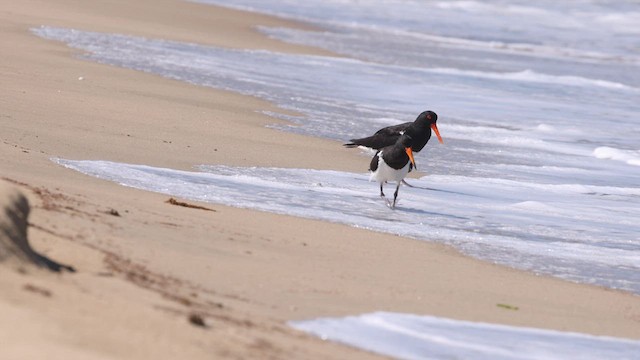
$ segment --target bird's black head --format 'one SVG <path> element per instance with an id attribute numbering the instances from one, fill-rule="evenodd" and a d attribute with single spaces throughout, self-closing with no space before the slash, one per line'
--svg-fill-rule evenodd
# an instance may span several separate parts
<path id="1" fill-rule="evenodd" d="M 427 126 L 431 128 L 435 133 L 440 143 L 443 143 L 443 141 L 436 124 L 438 116 L 435 112 L 429 110 L 421 113 L 414 122 L 414 126 L 427 128 Z"/>
<path id="2" fill-rule="evenodd" d="M 428 110 L 421 113 L 416 119 L 416 121 L 420 120 L 418 121 L 424 122 L 428 124 L 435 124 L 437 121 L 438 117 L 436 113 L 432 111 Z"/>

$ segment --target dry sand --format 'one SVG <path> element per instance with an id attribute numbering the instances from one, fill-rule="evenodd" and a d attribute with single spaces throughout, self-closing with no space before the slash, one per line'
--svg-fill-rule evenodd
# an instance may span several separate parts
<path id="1" fill-rule="evenodd" d="M 629 294 L 526 273 L 470 259 L 443 246 L 321 222 L 208 204 L 198 204 L 214 211 L 167 204 L 168 196 L 126 188 L 56 166 L 49 158 L 100 159 L 185 169 L 199 163 L 317 168 L 360 172 L 366 169 L 367 159 L 330 141 L 287 134 L 264 127 L 276 121 L 259 114 L 259 110 L 279 111 L 273 105 L 245 96 L 185 84 L 154 76 L 79 60 L 63 45 L 33 36 L 28 29 L 43 25 L 122 33 L 232 47 L 263 48 L 276 51 L 328 54 L 316 49 L 285 44 L 264 37 L 252 29 L 254 25 L 303 27 L 297 24 L 270 17 L 173 0 L 106 1 L 58 0 L 0 1 L 0 126 L 0 174 L 3 184 L 0 193 L 0 224 L 7 229 L 6 211 L 14 204 L 16 188 L 28 197 L 31 207 L 27 237 L 39 256 L 74 267 L 77 271 L 56 273 L 18 261 L 6 260 L 7 232 L 0 232 L 0 291 L 0 359 L 49 359 L 302 358 L 378 358 L 371 354 L 316 339 L 288 328 L 285 321 L 386 310 L 640 339 L 640 298 Z M 496 304 L 518 306 L 518 310 L 505 309 Z"/>

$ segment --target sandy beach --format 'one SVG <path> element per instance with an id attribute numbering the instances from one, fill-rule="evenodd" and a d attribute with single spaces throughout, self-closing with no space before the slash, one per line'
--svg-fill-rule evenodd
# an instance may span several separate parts
<path id="1" fill-rule="evenodd" d="M 55 164 L 51 158 L 108 160 L 188 170 L 197 164 L 291 167 L 366 172 L 368 159 L 332 141 L 281 132 L 265 126 L 278 122 L 260 111 L 283 111 L 262 100 L 78 59 L 77 53 L 60 43 L 45 40 L 32 34 L 29 29 L 43 25 L 128 34 L 227 47 L 328 55 L 327 51 L 282 43 L 265 37 L 254 29 L 255 25 L 302 27 L 306 25 L 261 15 L 174 0 L 111 1 L 96 3 L 71 0 L 30 0 L 15 2 L 0 0 L 0 65 L 1 85 L 0 204 L 3 208 L 0 221 L 0 353 L 1 359 L 50 359 L 301 358 L 334 359 L 379 358 L 372 354 L 315 338 L 288 327 L 286 321 L 349 315 L 381 310 L 441 316 L 449 318 L 640 339 L 640 298 L 631 294 L 523 272 L 468 258 L 445 246 L 323 222 L 204 203 L 186 202 L 205 209 L 169 204 L 167 195 L 145 192 L 89 177 Z M 52 272 L 6 249 L 14 227 L 9 210 L 16 207 L 16 191 L 25 195 L 30 205 L 27 238 L 37 255 L 76 270 Z"/>

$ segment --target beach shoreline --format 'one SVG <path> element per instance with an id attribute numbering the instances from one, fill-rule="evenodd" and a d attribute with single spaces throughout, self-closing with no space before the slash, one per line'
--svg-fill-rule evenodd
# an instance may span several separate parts
<path id="1" fill-rule="evenodd" d="M 241 166 L 291 167 L 365 172 L 367 159 L 333 141 L 286 133 L 265 127 L 279 121 L 261 113 L 283 111 L 271 104 L 252 97 L 187 84 L 152 75 L 81 60 L 74 49 L 35 36 L 29 29 L 43 25 L 127 34 L 229 47 L 330 56 L 327 51 L 278 42 L 255 31 L 254 26 L 306 26 L 277 18 L 182 1 L 112 1 L 99 6 L 70 0 L 3 2 L 0 71 L 7 83 L 0 90 L 2 105 L 1 176 L 26 194 L 31 202 L 29 237 L 34 249 L 77 270 L 75 274 L 52 275 L 39 270 L 1 272 L 0 316 L 19 327 L 0 326 L 0 338 L 9 339 L 0 353 L 12 358 L 47 353 L 74 358 L 209 357 L 213 354 L 239 358 L 266 354 L 275 358 L 368 358 L 374 355 L 307 336 L 286 326 L 286 321 L 359 314 L 378 310 L 424 314 L 460 319 L 640 339 L 640 298 L 629 293 L 563 281 L 470 259 L 445 246 L 323 222 L 210 204 L 196 204 L 215 211 L 187 208 L 166 203 L 168 196 L 131 189 L 73 172 L 52 162 L 51 158 L 108 160 L 187 170 L 202 163 Z M 202 318 L 206 327 L 195 325 L 194 316 Z M 38 349 L 29 348 L 28 343 L 44 344 Z M 506 303 L 518 310 L 497 306 Z"/>

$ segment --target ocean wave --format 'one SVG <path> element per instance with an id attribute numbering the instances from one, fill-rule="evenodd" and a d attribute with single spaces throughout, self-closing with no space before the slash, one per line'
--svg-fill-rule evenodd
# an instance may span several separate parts
<path id="1" fill-rule="evenodd" d="M 482 40 L 463 37 L 440 35 L 395 28 L 386 26 L 365 24 L 339 24 L 346 28 L 361 28 L 376 33 L 393 35 L 408 39 L 413 38 L 434 43 L 441 47 L 509 53 L 530 56 L 548 58 L 570 58 L 575 61 L 592 62 L 610 62 L 636 64 L 640 64 L 640 58 L 633 56 L 625 56 L 589 50 L 585 50 L 568 47 L 563 47 L 523 42 L 510 42 L 494 40 Z"/>
<path id="2" fill-rule="evenodd" d="M 636 91 L 640 89 L 619 83 L 600 79 L 593 79 L 576 76 L 560 75 L 554 75 L 539 73 L 528 69 L 523 71 L 499 73 L 500 72 L 488 72 L 468 70 L 463 70 L 451 68 L 433 68 L 425 70 L 434 73 L 459 76 L 467 76 L 492 79 L 553 84 L 575 86 L 594 86 L 612 89 L 632 90 Z"/>
<path id="3" fill-rule="evenodd" d="M 609 147 L 599 147 L 593 150 L 593 154 L 596 158 L 601 159 L 607 159 L 624 162 L 630 165 L 640 166 L 640 150 L 635 151 L 633 150 L 625 150 Z"/>
<path id="4" fill-rule="evenodd" d="M 640 341 L 568 332 L 455 320 L 446 318 L 387 312 L 377 312 L 339 318 L 322 318 L 304 321 L 290 321 L 289 325 L 299 330 L 305 331 L 321 338 L 346 344 L 377 353 L 403 359 L 422 359 L 426 358 L 449 359 L 565 359 L 573 358 L 588 359 L 633 359 L 640 349 Z"/>
<path id="5" fill-rule="evenodd" d="M 509 13 L 521 15 L 534 15 L 547 16 L 552 13 L 541 8 L 512 4 L 493 4 L 485 2 L 475 1 L 443 1 L 432 4 L 436 7 L 442 9 L 460 11 L 465 11 L 473 13 L 479 13 L 500 14 Z"/>

